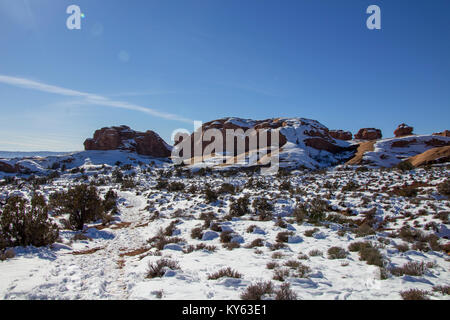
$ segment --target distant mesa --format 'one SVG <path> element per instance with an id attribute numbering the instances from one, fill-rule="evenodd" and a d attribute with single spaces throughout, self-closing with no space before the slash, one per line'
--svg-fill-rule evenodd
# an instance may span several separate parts
<path id="1" fill-rule="evenodd" d="M 382 133 L 380 129 L 372 128 L 363 128 L 359 130 L 357 134 L 355 134 L 355 139 L 362 140 L 377 140 L 382 138 Z"/>
<path id="2" fill-rule="evenodd" d="M 413 134 L 413 130 L 414 128 L 404 123 L 401 123 L 394 132 L 395 137 L 399 137 L 408 136 Z"/>
<path id="3" fill-rule="evenodd" d="M 142 155 L 156 157 L 160 158 L 169 157 L 171 153 L 171 147 L 156 133 L 152 131 L 140 132 L 130 129 L 130 127 L 124 125 L 120 126 L 106 127 L 95 131 L 93 138 L 86 139 L 84 143 L 85 150 L 123 150 L 136 153 Z"/>
<path id="4" fill-rule="evenodd" d="M 330 136 L 334 138 L 334 139 L 343 140 L 345 141 L 352 140 L 353 136 L 351 132 L 347 131 L 339 130 L 330 130 L 329 132 Z"/>
<path id="5" fill-rule="evenodd" d="M 450 130 L 446 130 L 441 132 L 435 133 L 433 133 L 433 135 L 438 136 L 450 137 Z"/>

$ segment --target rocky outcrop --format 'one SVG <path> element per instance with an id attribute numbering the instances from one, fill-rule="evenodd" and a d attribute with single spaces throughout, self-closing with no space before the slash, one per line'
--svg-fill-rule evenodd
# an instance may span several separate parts
<path id="1" fill-rule="evenodd" d="M 236 118 L 224 118 L 204 123 L 203 126 L 190 136 L 184 139 L 191 139 L 186 141 L 182 139 L 176 141 L 175 148 L 181 150 L 185 146 L 190 144 L 191 150 L 191 162 L 199 160 L 199 152 L 203 153 L 203 158 L 211 156 L 204 154 L 207 147 L 209 152 L 210 146 L 215 139 L 206 139 L 202 138 L 204 133 L 210 129 L 215 129 L 222 142 L 222 151 L 229 151 L 226 156 L 238 157 L 237 142 L 237 138 L 235 138 L 234 150 L 227 150 L 227 130 L 234 130 L 241 141 L 245 146 L 243 151 L 247 154 L 251 150 L 250 139 L 255 139 L 258 152 L 261 147 L 268 145 L 274 147 L 271 140 L 272 134 L 279 134 L 280 159 L 289 158 L 289 163 L 306 163 L 310 168 L 312 163 L 319 165 L 323 156 L 325 162 L 342 161 L 342 157 L 346 157 L 345 161 L 355 153 L 357 146 L 343 140 L 338 141 L 331 135 L 328 129 L 317 121 L 303 118 L 279 118 L 260 120 L 256 120 Z M 259 141 L 261 133 L 266 133 L 268 138 L 267 141 Z M 185 160 L 189 159 L 189 157 L 185 157 L 182 152 L 174 152 Z M 331 154 L 319 153 L 322 151 L 325 151 Z M 194 150 L 196 150 L 194 157 Z"/>
<path id="2" fill-rule="evenodd" d="M 7 163 L 2 161 L 0 161 L 0 172 L 11 173 L 16 173 L 18 172 L 18 168 Z"/>
<path id="3" fill-rule="evenodd" d="M 171 152 L 171 147 L 156 133 L 152 131 L 141 132 L 135 131 L 124 125 L 117 127 L 108 127 L 96 130 L 93 137 L 84 141 L 85 150 L 124 150 L 137 153 L 137 154 L 156 157 L 169 157 Z"/>
<path id="4" fill-rule="evenodd" d="M 442 163 L 450 162 L 450 146 L 446 146 L 444 147 L 439 147 L 428 150 L 422 153 L 408 159 L 409 162 L 415 167 L 426 165 Z"/>
<path id="5" fill-rule="evenodd" d="M 413 134 L 413 127 L 409 126 L 404 123 L 401 123 L 394 132 L 395 137 L 399 137 L 408 136 Z"/>
<path id="6" fill-rule="evenodd" d="M 444 130 L 444 131 L 436 133 L 433 133 L 433 135 L 438 136 L 450 137 L 450 130 Z"/>
<path id="7" fill-rule="evenodd" d="M 358 132 L 354 137 L 359 140 L 377 140 L 382 138 L 382 133 L 380 129 L 372 128 L 363 128 L 358 131 Z"/>
<path id="8" fill-rule="evenodd" d="M 329 132 L 330 136 L 334 138 L 334 139 L 343 140 L 345 141 L 352 140 L 353 136 L 351 132 L 347 131 L 339 130 L 330 130 Z"/>

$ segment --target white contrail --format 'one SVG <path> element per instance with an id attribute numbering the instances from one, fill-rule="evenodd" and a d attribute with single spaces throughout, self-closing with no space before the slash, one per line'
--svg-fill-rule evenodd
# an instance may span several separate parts
<path id="1" fill-rule="evenodd" d="M 0 74 L 0 83 L 41 91 L 66 96 L 85 98 L 84 104 L 91 104 L 131 110 L 142 112 L 156 117 L 189 123 L 193 123 L 195 121 L 172 114 L 158 111 L 153 109 L 130 103 L 123 101 L 112 100 L 103 96 L 60 87 L 47 84 L 31 80 L 25 78 L 13 77 Z"/>

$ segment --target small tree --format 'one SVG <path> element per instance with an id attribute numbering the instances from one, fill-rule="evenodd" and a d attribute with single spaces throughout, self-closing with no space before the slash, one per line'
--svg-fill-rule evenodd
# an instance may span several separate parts
<path id="1" fill-rule="evenodd" d="M 20 197 L 13 197 L 9 199 L 0 214 L 0 238 L 1 246 L 13 246 L 17 245 L 24 246 L 32 245 L 37 246 L 44 246 L 55 242 L 59 235 L 59 231 L 56 225 L 50 222 L 48 216 L 48 208 L 43 196 L 34 194 L 30 204 L 27 200 Z"/>
<path id="2" fill-rule="evenodd" d="M 85 184 L 82 184 L 71 188 L 66 192 L 53 194 L 51 197 L 51 205 L 54 210 L 60 213 L 69 213 L 69 225 L 75 230 L 83 230 L 84 223 L 94 221 L 104 217 L 105 209 L 105 203 L 108 208 L 111 208 L 112 200 L 114 196 L 110 193 L 107 197 L 107 201 L 103 202 L 98 195 L 97 190 L 94 186 L 89 186 Z"/>
<path id="3" fill-rule="evenodd" d="M 230 207 L 229 211 L 230 215 L 235 216 L 242 216 L 249 212 L 249 206 L 250 204 L 248 195 L 244 195 L 243 197 L 239 198 L 234 201 L 230 203 Z"/>

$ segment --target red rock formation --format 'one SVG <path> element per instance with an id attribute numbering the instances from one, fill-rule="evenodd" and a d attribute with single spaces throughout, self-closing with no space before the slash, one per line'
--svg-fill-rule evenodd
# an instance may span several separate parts
<path id="1" fill-rule="evenodd" d="M 254 129 L 253 135 L 257 134 L 260 130 L 268 130 L 268 142 L 270 145 L 271 139 L 271 129 L 279 133 L 279 146 L 282 147 L 288 142 L 288 135 L 291 143 L 298 144 L 303 142 L 307 146 L 319 150 L 325 150 L 332 153 L 336 153 L 348 151 L 356 149 L 356 146 L 347 148 L 337 145 L 336 142 L 330 134 L 328 129 L 316 121 L 307 119 L 293 118 L 280 118 L 260 120 L 256 120 L 233 118 L 225 118 L 208 122 L 202 125 L 202 133 L 209 129 L 218 129 L 222 135 L 223 145 L 223 151 L 226 151 L 226 130 L 231 129 L 236 130 L 241 128 L 244 132 L 249 129 Z M 193 150 L 204 151 L 207 146 L 211 144 L 211 141 L 203 141 L 197 130 L 197 136 L 191 135 L 191 155 L 193 155 Z M 245 138 L 245 152 L 249 152 L 249 137 Z M 301 136 L 306 136 L 311 138 L 306 138 L 302 137 L 302 141 L 294 140 L 297 133 Z M 234 156 L 237 156 L 237 148 L 235 143 Z M 258 136 L 257 148 L 261 147 Z M 178 145 L 181 141 L 177 141 L 174 145 Z M 304 131 L 301 131 L 304 126 Z"/>
<path id="2" fill-rule="evenodd" d="M 446 130 L 441 132 L 435 133 L 433 133 L 433 135 L 438 136 L 450 137 L 450 130 Z"/>
<path id="3" fill-rule="evenodd" d="M 359 130 L 357 134 L 354 135 L 355 139 L 366 140 L 375 140 L 380 139 L 382 138 L 382 134 L 380 129 L 372 128 L 363 128 Z"/>
<path id="4" fill-rule="evenodd" d="M 329 132 L 330 136 L 334 138 L 335 139 L 349 141 L 347 140 L 352 140 L 353 136 L 351 132 L 347 131 L 339 130 L 330 130 Z"/>
<path id="5" fill-rule="evenodd" d="M 401 124 L 400 124 L 394 132 L 395 137 L 401 137 L 411 135 L 413 134 L 413 127 L 407 125 L 403 123 Z"/>
<path id="6" fill-rule="evenodd" d="M 145 132 L 138 132 L 131 129 L 127 126 L 122 126 L 118 127 L 103 128 L 95 131 L 93 139 L 88 139 L 84 142 L 85 150 L 125 150 L 143 155 L 158 157 L 168 157 L 170 154 L 170 148 L 159 135 L 154 132 L 149 130 Z"/>
<path id="7" fill-rule="evenodd" d="M 11 165 L 7 163 L 0 161 L 0 172 L 12 173 L 16 173 L 18 172 L 18 168 Z"/>

